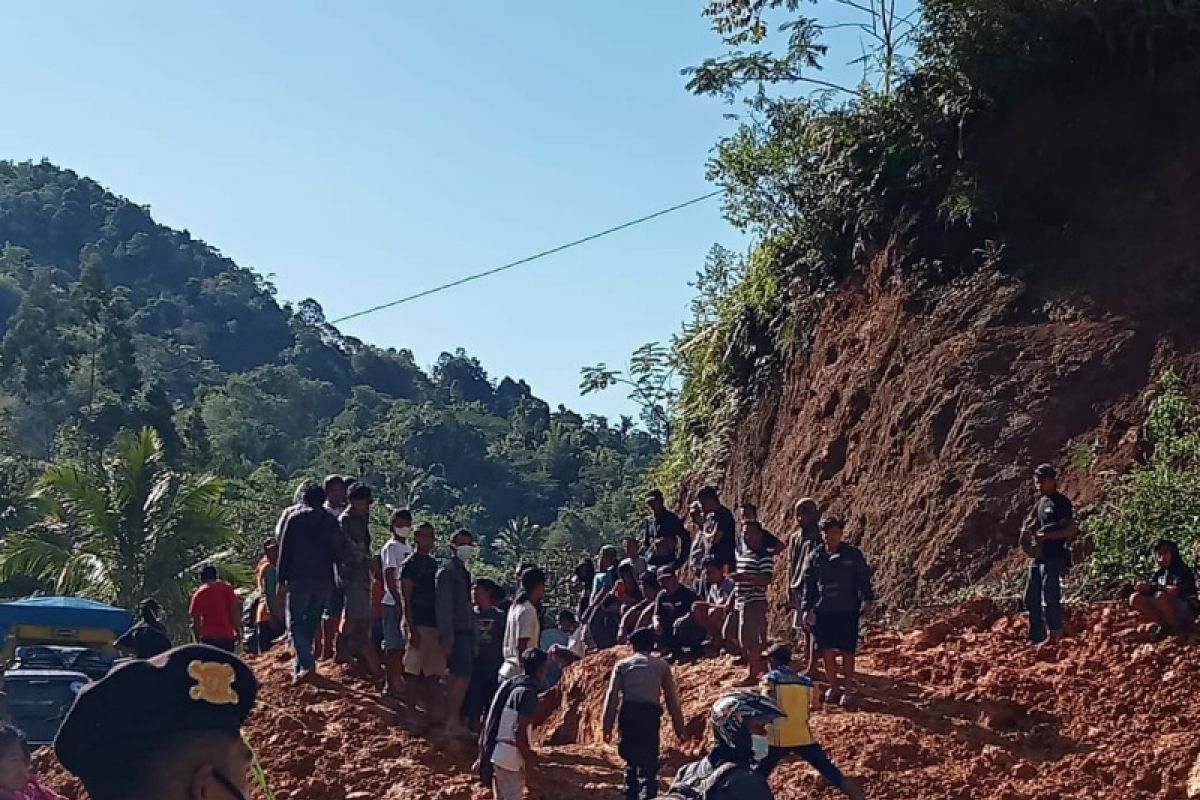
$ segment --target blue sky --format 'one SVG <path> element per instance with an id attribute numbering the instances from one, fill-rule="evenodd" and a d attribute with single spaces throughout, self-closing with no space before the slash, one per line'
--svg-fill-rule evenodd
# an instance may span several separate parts
<path id="1" fill-rule="evenodd" d="M 725 104 L 687 95 L 679 69 L 722 50 L 693 0 L 434 2 L 79 3 L 15 0 L 0 7 L 5 43 L 0 49 L 1 158 L 48 158 L 150 208 L 160 222 L 192 232 L 242 264 L 272 276 L 282 301 L 316 297 L 331 319 L 508 261 L 705 193 L 705 163 L 715 139 L 732 128 Z M 379 345 L 411 348 L 422 365 L 459 346 L 479 357 L 493 377 L 522 376 L 548 401 L 611 416 L 632 410 L 620 392 L 579 398 L 579 368 L 594 362 L 621 364 L 636 346 L 671 336 L 686 315 L 691 280 L 713 242 L 741 248 L 747 241 L 722 220 L 717 199 L 499 276 L 344 324 L 343 331 Z M 858 68 L 836 66 L 849 52 L 823 76 L 855 82 Z"/>

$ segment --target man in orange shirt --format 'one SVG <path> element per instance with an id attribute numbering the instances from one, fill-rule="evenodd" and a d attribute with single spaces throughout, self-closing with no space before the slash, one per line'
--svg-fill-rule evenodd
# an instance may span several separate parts
<path id="1" fill-rule="evenodd" d="M 193 632 L 196 641 L 216 647 L 232 653 L 240 640 L 240 627 L 241 605 L 231 584 L 218 579 L 216 568 L 211 565 L 205 565 L 200 572 L 201 585 L 192 595 L 189 606 L 189 612 L 193 621 Z"/>

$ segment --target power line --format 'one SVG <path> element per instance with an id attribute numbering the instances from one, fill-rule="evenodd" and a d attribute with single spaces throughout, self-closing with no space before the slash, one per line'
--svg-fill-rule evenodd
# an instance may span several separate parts
<path id="1" fill-rule="evenodd" d="M 511 269 L 584 244 L 669 214 L 709 199 L 721 193 L 721 189 L 709 193 L 573 241 L 545 250 L 521 259 L 395 300 L 346 315 L 331 321 L 331 324 L 337 324 L 396 306 Z"/>

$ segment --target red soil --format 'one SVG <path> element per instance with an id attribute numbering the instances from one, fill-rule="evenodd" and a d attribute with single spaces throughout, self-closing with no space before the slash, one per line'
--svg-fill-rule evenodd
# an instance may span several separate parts
<path id="1" fill-rule="evenodd" d="M 1104 798 L 1111 800 L 1184 797 L 1188 771 L 1200 751 L 1200 648 L 1173 641 L 1148 643 L 1127 611 L 1114 606 L 1092 606 L 1071 615 L 1070 637 L 1061 647 L 1031 648 L 1024 644 L 1022 618 L 1001 614 L 986 601 L 973 603 L 942 619 L 904 633 L 875 633 L 863 646 L 864 694 L 856 710 L 819 709 L 814 717 L 817 734 L 844 772 L 863 776 L 869 796 L 878 800 Z M 477 800 L 489 796 L 471 776 L 472 743 L 416 736 L 398 725 L 393 707 L 380 702 L 366 684 L 339 672 L 319 686 L 292 689 L 283 652 L 250 660 L 263 683 L 260 703 L 247 729 L 279 800 L 343 800 L 377 798 L 404 800 Z M 599 713 L 610 667 L 623 653 L 613 651 L 589 656 L 567 671 L 558 708 L 536 734 L 541 758 L 529 791 L 532 798 L 620 798 L 620 771 L 614 750 L 601 742 Z M 664 735 L 664 778 L 703 749 L 708 704 L 743 674 L 723 657 L 676 667 L 690 733 L 699 737 L 682 748 Z M 783 764 L 771 780 L 779 800 L 837 797 L 805 764 Z M 37 759 L 50 784 L 76 799 L 80 789 L 45 752 Z"/>

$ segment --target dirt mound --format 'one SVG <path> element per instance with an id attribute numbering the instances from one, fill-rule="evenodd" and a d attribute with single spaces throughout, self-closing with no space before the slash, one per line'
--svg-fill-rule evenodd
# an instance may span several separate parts
<path id="1" fill-rule="evenodd" d="M 313 685 L 294 688 L 290 685 L 290 657 L 280 652 L 246 659 L 262 683 L 258 704 L 245 731 L 248 739 L 257 752 L 277 800 L 482 800 L 492 796 L 477 783 L 471 768 L 476 755 L 474 742 L 438 736 L 426 738 L 401 726 L 396 706 L 380 699 L 378 691 L 365 682 L 347 674 L 341 667 L 329 667 L 328 675 Z M 618 797 L 612 763 L 566 747 L 546 754 L 531 785 L 534 797 L 575 797 L 580 787 L 590 787 L 595 797 Z M 73 800 L 86 796 L 78 782 L 61 768 L 47 749 L 38 754 L 37 763 L 47 782 Z M 266 800 L 257 788 L 252 793 L 254 800 Z"/>
<path id="2" fill-rule="evenodd" d="M 1148 641 L 1125 609 L 1093 605 L 1069 616 L 1070 637 L 1062 646 L 1035 648 L 1025 645 L 1023 620 L 979 600 L 913 632 L 871 634 L 863 646 L 863 693 L 856 710 L 819 707 L 813 719 L 819 738 L 845 772 L 864 776 L 869 797 L 879 800 L 1032 800 L 1104 797 L 1113 800 L 1181 799 L 1200 745 L 1200 646 Z M 400 726 L 393 707 L 378 700 L 371 687 L 337 670 L 319 685 L 292 690 L 284 654 L 250 659 L 264 686 L 247 734 L 259 754 L 278 800 L 480 800 L 489 796 L 472 777 L 473 743 L 418 736 Z M 531 788 L 531 798 L 620 798 L 621 768 L 613 749 L 601 743 L 601 706 L 611 668 L 623 649 L 590 655 L 566 671 L 555 713 L 534 733 L 540 761 Z M 676 667 L 688 730 L 695 740 L 681 747 L 665 732 L 663 780 L 708 745 L 706 715 L 712 701 L 744 674 L 722 656 Z M 772 776 L 773 789 L 780 800 L 837 797 L 806 764 L 786 763 Z M 73 798 L 81 797 L 79 786 L 43 751 L 37 761 L 49 784 Z"/>
<path id="3" fill-rule="evenodd" d="M 1200 750 L 1200 648 L 1170 641 L 1147 643 L 1128 612 L 1113 606 L 1093 606 L 1070 615 L 1071 638 L 1059 647 L 1030 648 L 1026 643 L 1023 618 L 1001 614 L 988 601 L 975 601 L 947 614 L 945 619 L 906 633 L 885 633 L 868 636 L 863 649 L 863 695 L 855 711 L 820 707 L 814 719 L 819 738 L 845 773 L 864 776 L 869 797 L 881 800 L 1072 798 L 1102 797 L 1115 799 L 1184 798 L 1188 773 Z M 602 752 L 600 706 L 611 666 L 623 653 L 594 654 L 568 670 L 562 688 L 563 704 L 539 732 L 544 742 Z M 712 700 L 744 674 L 723 657 L 676 667 L 688 729 L 702 740 L 680 748 L 667 742 L 665 775 L 699 752 L 707 735 L 705 717 Z M 779 800 L 837 796 L 806 764 L 782 765 L 771 780 Z"/>
<path id="4" fill-rule="evenodd" d="M 791 505 L 801 496 L 818 497 L 829 511 L 848 515 L 848 532 L 875 565 L 883 598 L 906 603 L 943 598 L 948 590 L 979 581 L 997 567 L 1009 566 L 1022 518 L 1032 501 L 1029 477 L 1032 464 L 1052 460 L 1065 469 L 1064 489 L 1082 505 L 1097 495 L 1092 476 L 1108 465 L 1125 465 L 1137 451 L 1142 394 L 1169 365 L 1200 388 L 1200 329 L 1194 323 L 1200 283 L 1200 136 L 1200 109 L 1191 100 L 1200 88 L 1200 76 L 1193 69 L 1155 86 L 1105 86 L 1071 95 L 1031 96 L 991 138 L 986 170 L 1015 226 L 997 269 L 978 269 L 976 264 L 944 265 L 972 276 L 933 288 L 908 277 L 929 272 L 917 259 L 919 233 L 900 223 L 863 248 L 862 274 L 833 290 L 817 323 L 813 341 L 784 354 L 780 376 L 740 418 L 733 450 L 720 482 L 728 502 L 752 499 L 770 529 L 791 531 Z"/>

